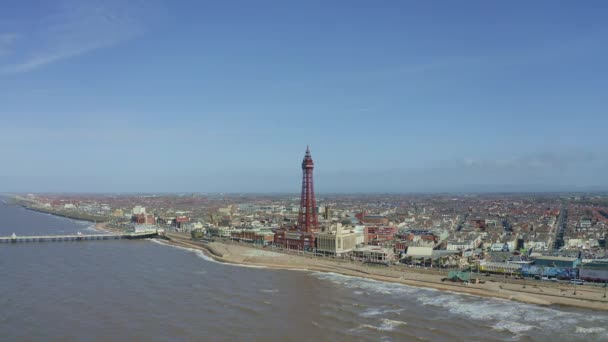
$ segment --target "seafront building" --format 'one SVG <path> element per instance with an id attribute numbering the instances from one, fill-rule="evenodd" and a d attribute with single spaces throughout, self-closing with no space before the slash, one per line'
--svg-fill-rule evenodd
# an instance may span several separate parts
<path id="1" fill-rule="evenodd" d="M 317 233 L 316 236 L 316 251 L 319 253 L 334 255 L 339 257 L 346 253 L 350 253 L 356 248 L 357 242 L 357 234 L 351 230 L 347 230 L 343 228 L 341 222 L 331 226 L 329 231 Z"/>

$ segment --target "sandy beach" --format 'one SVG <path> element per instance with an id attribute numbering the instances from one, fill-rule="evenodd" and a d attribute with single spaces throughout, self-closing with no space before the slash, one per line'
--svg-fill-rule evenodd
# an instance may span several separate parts
<path id="1" fill-rule="evenodd" d="M 198 249 L 204 251 L 207 255 L 220 262 L 230 263 L 279 269 L 289 269 L 339 273 L 343 275 L 362 277 L 379 281 L 398 283 L 420 287 L 424 287 L 473 295 L 505 299 L 540 305 L 563 305 L 598 310 L 608 310 L 608 298 L 603 298 L 604 288 L 590 285 L 578 286 L 575 295 L 573 286 L 569 284 L 543 284 L 539 282 L 531 281 L 524 287 L 520 284 L 488 281 L 483 284 L 464 284 L 441 280 L 443 276 L 435 274 L 425 274 L 415 269 L 377 266 L 367 266 L 357 262 L 342 261 L 281 253 L 267 249 L 255 248 L 251 246 L 218 242 L 205 243 L 193 241 L 187 236 L 175 233 L 167 233 L 167 243 L 182 247 Z"/>

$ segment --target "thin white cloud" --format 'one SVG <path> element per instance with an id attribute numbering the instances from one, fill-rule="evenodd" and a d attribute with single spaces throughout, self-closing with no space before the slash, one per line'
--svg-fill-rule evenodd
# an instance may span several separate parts
<path id="1" fill-rule="evenodd" d="M 374 70 L 367 73 L 371 76 L 376 76 L 399 77 L 412 74 L 417 74 L 437 71 L 440 70 L 472 63 L 476 60 L 472 58 L 456 57 L 447 57 L 442 59 L 426 63 L 414 64 L 390 67 Z"/>
<path id="2" fill-rule="evenodd" d="M 26 72 L 34 70 L 39 67 L 67 58 L 72 57 L 99 48 L 103 47 L 103 45 L 95 44 L 88 45 L 84 45 L 79 47 L 66 48 L 54 51 L 50 51 L 43 54 L 33 56 L 20 63 L 14 64 L 0 68 L 0 74 L 10 74 Z"/>
<path id="3" fill-rule="evenodd" d="M 1 56 L 10 52 L 13 43 L 17 37 L 17 34 L 13 33 L 0 33 L 0 56 Z"/>
<path id="4" fill-rule="evenodd" d="M 468 168 L 487 169 L 524 169 L 563 168 L 575 165 L 580 165 L 594 162 L 599 159 L 596 154 L 590 151 L 584 150 L 566 150 L 568 151 L 550 152 L 542 152 L 504 159 L 483 159 L 465 158 L 452 164 L 456 167 L 461 166 Z"/>
<path id="5" fill-rule="evenodd" d="M 136 7 L 134 2 L 105 2 L 96 4 L 80 2 L 56 3 L 55 9 L 45 17 L 39 18 L 37 26 L 27 25 L 18 34 L 0 35 L 0 55 L 10 49 L 10 58 L 0 58 L 0 74 L 14 74 L 28 72 L 35 70 L 46 65 L 102 48 L 112 46 L 133 38 L 144 31 L 148 9 L 140 2 Z"/>

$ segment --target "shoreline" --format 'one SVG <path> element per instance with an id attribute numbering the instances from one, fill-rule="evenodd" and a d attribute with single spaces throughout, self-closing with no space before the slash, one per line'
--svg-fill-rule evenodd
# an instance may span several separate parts
<path id="1" fill-rule="evenodd" d="M 414 269 L 405 269 L 401 271 L 392 269 L 365 266 L 361 264 L 335 261 L 330 259 L 314 259 L 304 256 L 276 252 L 251 246 L 230 244 L 219 242 L 204 243 L 191 240 L 189 236 L 168 232 L 162 242 L 168 245 L 185 248 L 199 250 L 216 262 L 253 267 L 261 267 L 280 270 L 306 270 L 312 272 L 334 273 L 346 276 L 358 277 L 371 280 L 402 284 L 410 286 L 426 288 L 491 298 L 501 299 L 546 306 L 564 306 L 595 310 L 608 311 L 608 300 L 600 296 L 602 289 L 589 286 L 585 288 L 578 287 L 578 297 L 566 296 L 565 290 L 553 287 L 547 287 L 540 284 L 530 283 L 525 291 L 518 284 L 494 282 L 464 285 L 459 283 L 445 282 L 441 281 L 442 275 L 429 274 L 418 272 Z M 100 222 L 36 209 L 20 205 L 27 210 L 74 220 L 94 223 L 93 228 L 100 232 L 123 232 L 118 229 L 108 227 L 109 221 Z"/>
<path id="2" fill-rule="evenodd" d="M 73 215 L 69 213 L 65 213 L 61 212 L 46 210 L 45 209 L 31 206 L 28 206 L 24 204 L 14 204 L 16 205 L 25 209 L 25 210 L 29 210 L 38 213 L 51 215 L 55 216 L 74 220 L 79 221 L 94 223 L 100 223 L 107 222 L 107 219 L 103 220 L 96 220 L 93 218 L 88 218 L 76 215 L 76 214 Z"/>
<path id="3" fill-rule="evenodd" d="M 227 244 L 219 242 L 201 243 L 175 233 L 169 233 L 163 243 L 179 247 L 199 250 L 209 257 L 218 262 L 245 266 L 284 270 L 305 270 L 313 272 L 333 273 L 384 282 L 396 283 L 415 287 L 430 288 L 438 290 L 483 297 L 508 300 L 531 304 L 546 306 L 564 306 L 595 310 L 608 311 L 608 300 L 601 298 L 603 288 L 598 289 L 594 288 L 578 289 L 578 297 L 567 296 L 562 289 L 542 286 L 542 284 L 529 284 L 526 290 L 515 284 L 492 282 L 464 285 L 459 283 L 441 282 L 442 275 L 418 273 L 411 269 L 404 271 L 389 270 L 384 268 L 368 267 L 357 264 L 336 262 L 332 260 L 323 260 L 297 255 L 290 255 L 242 245 Z"/>
<path id="4" fill-rule="evenodd" d="M 43 214 L 59 217 L 76 221 L 83 222 L 93 223 L 92 228 L 100 232 L 106 233 L 111 232 L 118 233 L 124 231 L 117 229 L 108 227 L 109 221 L 98 221 L 91 219 L 62 213 L 54 211 L 50 211 L 39 208 L 26 205 L 27 204 L 19 203 L 12 204 L 6 203 L 1 203 L 4 205 L 14 205 L 22 208 L 26 210 L 31 211 L 38 213 Z"/>

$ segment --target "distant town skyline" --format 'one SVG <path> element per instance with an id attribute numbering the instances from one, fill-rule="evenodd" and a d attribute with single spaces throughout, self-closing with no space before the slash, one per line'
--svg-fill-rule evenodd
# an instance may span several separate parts
<path id="1" fill-rule="evenodd" d="M 269 2 L 230 1 L 217 3 L 153 1 L 139 2 L 62 0 L 49 2 L 9 1 L 0 14 L 0 192 L 155 192 L 298 193 L 301 179 L 300 162 L 308 144 L 315 160 L 315 191 L 319 193 L 356 193 L 608 191 L 608 154 L 606 150 L 608 59 L 608 2 L 598 1 L 553 3 L 549 1 L 496 3 L 477 1 L 454 3 L 345 1 Z"/>

